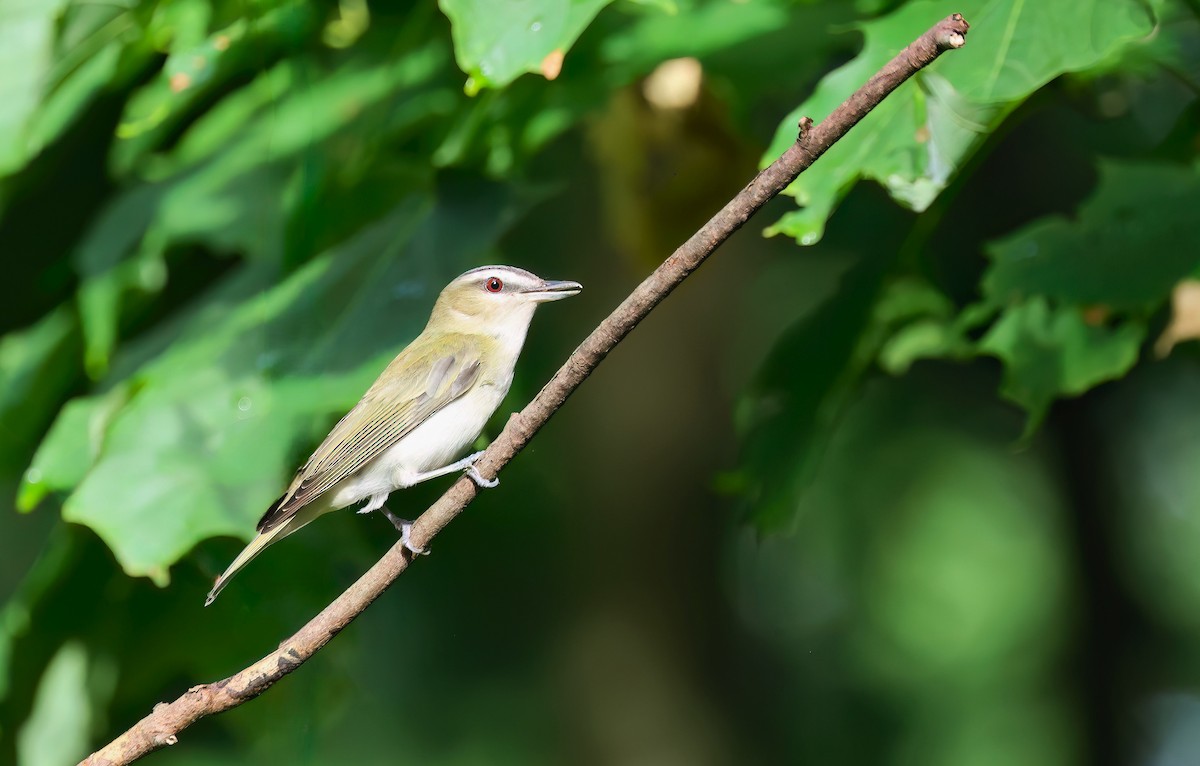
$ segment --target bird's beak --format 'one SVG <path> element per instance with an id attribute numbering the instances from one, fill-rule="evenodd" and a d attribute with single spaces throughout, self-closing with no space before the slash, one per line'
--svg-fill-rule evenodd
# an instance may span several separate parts
<path id="1" fill-rule="evenodd" d="M 540 286 L 522 293 L 527 297 L 537 303 L 553 301 L 572 296 L 577 294 L 583 289 L 581 284 L 571 281 L 544 280 Z"/>

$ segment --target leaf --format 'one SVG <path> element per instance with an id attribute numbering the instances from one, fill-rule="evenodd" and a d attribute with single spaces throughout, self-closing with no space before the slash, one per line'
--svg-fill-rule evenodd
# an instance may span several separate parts
<path id="1" fill-rule="evenodd" d="M 239 19 L 225 27 L 208 32 L 211 10 L 206 2 L 180 2 L 166 5 L 166 12 L 156 15 L 150 34 L 167 39 L 169 55 L 157 76 L 129 99 L 115 133 L 119 140 L 114 149 L 113 165 L 118 175 L 124 175 L 149 153 L 160 146 L 207 99 L 247 73 L 255 73 L 282 52 L 294 50 L 314 27 L 313 11 L 308 3 L 285 2 L 262 13 Z"/>
<path id="2" fill-rule="evenodd" d="M 1194 168 L 1173 165 L 1116 161 L 1103 161 L 1096 190 L 1071 220 L 1057 216 L 1042 219 L 987 247 L 992 263 L 983 280 L 984 293 L 997 305 L 1041 294 L 1056 301 L 1085 305 L 1097 304 L 1116 311 L 1143 311 L 1157 309 L 1176 283 L 1200 267 L 1200 235 L 1195 226 L 1196 211 L 1200 209 L 1200 176 Z"/>
<path id="3" fill-rule="evenodd" d="M 65 398 L 76 377 L 78 368 L 78 326 L 67 309 L 61 307 L 24 331 L 11 333 L 0 338 L 0 432 L 0 469 L 19 470 L 27 457 L 31 445 L 35 444 L 60 401 Z"/>
<path id="4" fill-rule="evenodd" d="M 767 235 L 787 234 L 806 246 L 818 242 L 823 234 L 826 222 L 841 199 L 862 178 L 882 183 L 896 201 L 917 212 L 925 210 L 1004 116 L 1036 89 L 1061 74 L 1091 67 L 1133 40 L 1150 33 L 1154 19 L 1140 0 L 1093 0 L 1076 4 L 1001 0 L 969 0 L 956 7 L 972 24 L 968 47 L 949 55 L 901 86 L 786 190 L 802 208 L 788 213 L 766 231 Z M 820 121 L 898 52 L 947 12 L 943 3 L 928 0 L 908 3 L 887 17 L 860 25 L 864 38 L 864 49 L 854 60 L 825 76 L 812 96 L 784 119 L 763 160 L 768 164 L 795 141 L 797 120 L 804 115 Z M 1089 35 L 1061 35 L 1060 30 L 1086 23 Z"/>
<path id="5" fill-rule="evenodd" d="M 886 338 L 878 350 L 878 362 L 884 370 L 894 375 L 904 374 L 917 359 L 937 358 L 968 359 L 974 355 L 974 345 L 967 336 L 972 315 L 968 310 L 958 315 L 956 306 L 944 293 L 923 281 L 910 278 L 896 281 L 889 285 L 876 305 L 874 313 L 875 332 Z"/>
<path id="6" fill-rule="evenodd" d="M 48 491 L 73 485 L 63 509 L 64 519 L 89 526 L 107 543 L 126 572 L 166 583 L 170 566 L 201 540 L 217 535 L 249 535 L 256 519 L 281 490 L 300 458 L 336 416 L 348 410 L 403 342 L 413 337 L 425 321 L 434 294 L 444 282 L 490 246 L 512 218 L 517 202 L 506 188 L 471 178 L 443 182 L 435 203 L 424 193 L 412 193 L 402 207 L 345 245 L 328 252 L 279 282 L 278 264 L 250 261 L 174 323 L 124 350 L 115 361 L 111 375 L 126 382 L 107 395 L 80 400 L 68 408 L 39 452 L 21 494 L 27 503 Z"/>
<path id="7" fill-rule="evenodd" d="M 1006 364 L 1001 394 L 1025 408 L 1029 414 L 1027 433 L 1041 421 L 1049 405 L 1055 398 L 1079 395 L 1099 383 L 1120 377 L 1135 364 L 1146 329 L 1140 322 L 1128 321 L 1113 328 L 1089 325 L 1080 309 L 1071 307 L 1052 308 L 1044 298 L 1035 298 L 1006 310 L 979 342 L 979 352 L 1000 358 Z"/>
<path id="8" fill-rule="evenodd" d="M 46 89 L 46 82 L 53 65 L 55 26 L 68 0 L 0 0 L 0 16 L 4 21 L 0 26 L 0 70 L 4 75 L 0 80 L 0 102 L 5 105 L 0 111 L 0 176 L 7 175 L 20 167 L 30 154 L 26 132 Z"/>
<path id="9" fill-rule="evenodd" d="M 523 0 L 498 4 L 481 0 L 439 0 L 440 8 L 450 20 L 456 58 L 460 68 L 469 76 L 464 90 L 472 96 L 485 88 L 503 88 L 525 72 L 543 72 L 543 63 L 553 54 L 564 55 L 583 30 L 611 0 Z"/>
<path id="10" fill-rule="evenodd" d="M 212 253 L 284 261 L 289 225 L 293 217 L 304 218 L 310 201 L 297 191 L 314 182 L 305 155 L 328 150 L 321 143 L 370 120 L 375 109 L 384 109 L 399 92 L 417 100 L 440 55 L 435 45 L 401 59 L 337 71 L 326 76 L 317 86 L 294 88 L 301 71 L 295 63 L 283 63 L 206 113 L 168 156 L 156 157 L 155 170 L 164 177 L 157 182 L 136 184 L 114 198 L 97 217 L 73 254 L 73 263 L 83 280 L 78 297 L 86 348 L 86 368 L 93 379 L 103 376 L 118 342 L 121 319 L 127 303 L 160 290 L 167 282 L 166 254 L 173 248 L 204 246 Z M 372 204 L 340 207 L 322 217 L 325 227 L 337 223 L 353 232 L 409 190 L 425 186 L 429 179 L 408 168 L 404 179 L 394 179 L 393 166 L 380 164 L 369 168 L 386 184 L 363 184 Z M 133 163 L 144 149 L 135 135 L 118 144 L 118 162 Z M 412 112 L 393 116 L 390 128 L 397 133 L 410 128 L 426 115 Z M 313 251 L 308 238 L 322 242 L 310 224 L 305 229 L 306 256 Z M 135 143 L 123 160 L 120 146 Z"/>
<path id="11" fill-rule="evenodd" d="M 79 760 L 87 754 L 92 722 L 92 702 L 88 680 L 90 660 L 86 646 L 76 641 L 69 641 L 60 648 L 44 671 L 29 719 L 25 721 L 17 735 L 17 749 L 21 766 L 52 766 Z"/>
<path id="12" fill-rule="evenodd" d="M 761 530 L 774 530 L 792 521 L 797 503 L 815 476 L 833 427 L 857 387 L 858 380 L 874 354 L 874 334 L 869 332 L 872 306 L 889 258 L 881 256 L 859 262 L 842 279 L 838 289 L 810 314 L 801 318 L 776 342 L 750 390 L 737 405 L 737 420 L 743 443 L 739 474 L 731 484 L 744 495 L 752 510 L 753 520 Z"/>
<path id="13" fill-rule="evenodd" d="M 128 401 L 129 391 L 127 386 L 116 386 L 104 395 L 72 400 L 62 407 L 50 430 L 35 453 L 31 464 L 24 474 L 17 500 L 18 511 L 31 512 L 49 493 L 70 490 L 82 481 L 90 468 L 99 458 L 104 438 L 113 416 Z"/>

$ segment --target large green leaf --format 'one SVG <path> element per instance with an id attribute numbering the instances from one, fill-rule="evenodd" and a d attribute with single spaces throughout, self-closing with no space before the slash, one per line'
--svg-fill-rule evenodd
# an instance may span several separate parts
<path id="1" fill-rule="evenodd" d="M 1153 28 L 1151 13 L 1140 0 L 1090 0 L 1078 3 L 1048 3 L 1023 0 L 968 0 L 955 7 L 972 25 L 969 44 L 903 84 L 786 191 L 801 205 L 767 229 L 768 234 L 786 233 L 802 244 L 813 244 L 821 238 L 826 222 L 841 198 L 862 178 L 874 180 L 886 187 L 894 199 L 912 210 L 924 211 L 1003 117 L 1032 92 L 1056 76 L 1095 65 Z M 947 13 L 946 4 L 932 0 L 909 2 L 886 18 L 861 24 L 865 47 L 854 60 L 826 76 L 809 99 L 784 119 L 763 162 L 771 162 L 795 140 L 797 119 L 804 115 L 820 121 L 900 50 Z M 1087 27 L 1089 34 L 1061 34 L 1063 28 Z"/>
<path id="2" fill-rule="evenodd" d="M 1153 309 L 1161 304 L 1179 280 L 1195 272 L 1200 263 L 1200 230 L 1196 226 L 1196 214 L 1200 207 L 1200 176 L 1193 167 L 1110 161 L 1102 163 L 1098 188 L 1071 219 L 1056 216 L 1044 218 L 989 246 L 992 263 L 982 284 L 989 299 L 1000 304 L 1036 294 L 1072 304 L 1096 304 L 1120 311 Z"/>
<path id="3" fill-rule="evenodd" d="M 542 72 L 552 79 L 557 75 L 557 68 L 548 69 L 543 65 L 549 56 L 563 56 L 584 29 L 611 0 L 517 0 L 513 2 L 495 3 L 484 0 L 440 0 L 441 9 L 451 20 L 456 55 L 460 68 L 469 75 L 465 90 L 471 95 L 486 87 L 503 87 L 526 72 Z"/>
<path id="4" fill-rule="evenodd" d="M 74 252 L 74 264 L 83 281 L 78 294 L 89 373 L 98 378 L 104 373 L 116 346 L 126 294 L 155 293 L 167 282 L 165 255 L 171 248 L 203 246 L 216 254 L 236 254 L 282 262 L 292 220 L 305 217 L 314 201 L 309 190 L 317 183 L 310 157 L 337 155 L 336 137 L 379 130 L 381 114 L 387 113 L 386 128 L 399 137 L 426 118 L 419 110 L 392 110 L 389 104 L 402 94 L 420 105 L 438 65 L 449 57 L 444 45 L 428 44 L 400 59 L 333 71 L 314 86 L 296 87 L 306 66 L 289 61 L 262 74 L 250 85 L 227 98 L 197 121 L 167 156 L 155 156 L 151 165 L 158 182 L 135 184 L 105 207 Z M 372 204 L 338 206 L 322 219 L 334 232 L 316 232 L 306 225 L 305 258 L 315 242 L 336 241 L 382 213 L 387 204 L 414 188 L 427 185 L 427 170 L 398 166 L 395 162 L 345 167 L 325 162 L 338 186 L 349 187 L 344 196 L 353 198 L 360 183 L 372 196 Z M 134 144 L 124 161 L 132 163 L 147 148 L 138 143 L 143 133 L 130 133 L 117 147 Z"/>
<path id="5" fill-rule="evenodd" d="M 1001 393 L 1030 412 L 1030 428 L 1039 422 L 1051 402 L 1057 397 L 1078 395 L 1102 382 L 1120 377 L 1135 364 L 1146 329 L 1141 323 L 1129 321 L 1112 328 L 1088 323 L 1080 309 L 1072 307 L 1052 308 L 1044 298 L 1034 298 L 1023 304 L 1008 309 L 995 323 L 979 343 L 980 352 L 1001 358 L 1006 366 Z"/>
<path id="6" fill-rule="evenodd" d="M 511 218 L 514 202 L 503 188 L 474 179 L 442 185 L 436 202 L 415 193 L 397 211 L 344 246 L 322 256 L 277 284 L 279 265 L 261 261 L 247 264 L 175 323 L 131 346 L 114 364 L 113 379 L 128 381 L 109 394 L 70 406 L 38 454 L 21 492 L 28 503 L 48 491 L 74 489 L 64 504 L 64 518 L 91 527 L 105 540 L 127 572 L 166 582 L 168 567 L 199 541 L 214 535 L 248 535 L 257 517 L 281 489 L 299 457 L 334 416 L 351 406 L 401 343 L 417 334 L 439 285 L 488 249 Z"/>

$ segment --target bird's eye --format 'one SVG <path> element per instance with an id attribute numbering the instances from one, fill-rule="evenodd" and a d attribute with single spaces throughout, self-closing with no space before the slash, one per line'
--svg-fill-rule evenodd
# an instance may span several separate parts
<path id="1" fill-rule="evenodd" d="M 503 288 L 503 283 L 498 277 L 490 277 L 485 284 L 485 288 L 488 292 L 495 293 L 499 293 Z"/>

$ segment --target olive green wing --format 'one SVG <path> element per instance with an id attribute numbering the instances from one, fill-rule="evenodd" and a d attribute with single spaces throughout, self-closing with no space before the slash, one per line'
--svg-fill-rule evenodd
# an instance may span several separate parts
<path id="1" fill-rule="evenodd" d="M 364 467 L 434 414 L 469 391 L 479 381 L 484 338 L 472 336 L 459 336 L 448 342 L 443 338 L 435 344 L 418 341 L 406 349 L 394 360 L 353 409 L 342 418 L 297 474 L 288 490 L 264 515 L 258 525 L 258 532 L 267 532 L 294 516 L 297 511 Z"/>

